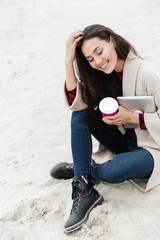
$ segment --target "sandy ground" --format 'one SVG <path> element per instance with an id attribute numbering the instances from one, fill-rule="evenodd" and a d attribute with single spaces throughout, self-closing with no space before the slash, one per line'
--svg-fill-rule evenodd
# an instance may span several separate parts
<path id="1" fill-rule="evenodd" d="M 64 233 L 63 226 L 66 219 L 68 218 L 71 206 L 71 180 L 63 181 L 53 180 L 49 175 L 50 168 L 55 164 L 61 161 L 72 161 L 70 147 L 70 111 L 65 107 L 63 99 L 63 83 L 65 76 L 64 62 L 65 50 L 65 40 L 72 31 L 82 29 L 86 26 L 95 23 L 103 24 L 113 29 L 130 41 L 142 56 L 151 62 L 160 71 L 160 0 L 133 0 L 112 0 L 80 0 L 0 0 L 0 170 L 0 240 L 68 240 L 81 239 L 86 240 L 90 239 L 97 240 L 160 240 L 160 210 L 160 186 L 145 194 L 141 192 L 130 183 L 115 185 L 101 183 L 95 186 L 104 197 L 106 203 L 92 211 L 89 221 L 80 230 L 68 235 Z"/>

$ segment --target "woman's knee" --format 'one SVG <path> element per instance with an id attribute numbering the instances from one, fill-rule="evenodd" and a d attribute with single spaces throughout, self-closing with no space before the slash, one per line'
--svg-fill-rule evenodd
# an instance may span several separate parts
<path id="1" fill-rule="evenodd" d="M 114 183 L 116 184 L 124 182 L 126 180 L 124 174 L 123 167 L 121 168 L 119 168 L 119 164 L 117 164 L 114 158 L 113 159 L 108 161 L 108 162 L 99 165 L 98 164 L 96 169 L 96 167 L 92 169 L 92 171 L 93 177 L 102 181 L 110 183 Z"/>
<path id="2" fill-rule="evenodd" d="M 71 128 L 77 128 L 75 129 L 79 128 L 83 128 L 86 127 L 87 120 L 87 116 L 88 114 L 87 109 L 79 111 L 74 111 L 72 112 L 71 123 Z"/>
<path id="3" fill-rule="evenodd" d="M 118 155 L 115 155 L 112 160 L 111 159 L 108 163 L 108 182 L 113 183 L 121 183 L 125 181 L 126 180 L 128 180 L 128 176 L 127 169 L 123 164 L 122 165 Z"/>
<path id="4" fill-rule="evenodd" d="M 112 183 L 121 183 L 125 181 L 123 174 L 120 169 L 116 169 L 112 166 L 110 169 L 110 170 L 107 177 L 106 178 L 107 182 Z"/>

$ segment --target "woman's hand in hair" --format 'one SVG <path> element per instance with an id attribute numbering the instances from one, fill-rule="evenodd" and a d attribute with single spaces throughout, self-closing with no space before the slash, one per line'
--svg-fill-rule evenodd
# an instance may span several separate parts
<path id="1" fill-rule="evenodd" d="M 71 34 L 70 35 L 66 41 L 66 63 L 73 63 L 73 62 L 75 59 L 75 51 L 77 43 L 82 39 L 82 35 L 83 31 L 80 30 L 80 31 L 75 32 Z"/>
<path id="2" fill-rule="evenodd" d="M 109 116 L 104 118 L 103 119 L 104 122 L 110 125 L 117 125 L 117 126 L 127 123 L 134 123 L 139 124 L 139 114 L 136 114 L 125 109 L 125 108 L 121 106 L 120 105 L 118 110 L 119 110 L 117 114 L 113 116 Z"/>

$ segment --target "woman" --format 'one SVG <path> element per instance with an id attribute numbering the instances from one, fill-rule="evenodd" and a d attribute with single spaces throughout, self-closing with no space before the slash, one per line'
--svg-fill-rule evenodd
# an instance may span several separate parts
<path id="1" fill-rule="evenodd" d="M 103 198 L 93 186 L 92 179 L 97 179 L 111 183 L 120 183 L 126 180 L 130 180 L 140 189 L 145 192 L 160 184 L 160 81 L 160 77 L 152 67 L 138 55 L 134 48 L 123 38 L 110 29 L 100 25 L 91 25 L 80 31 L 71 34 L 66 43 L 66 67 L 65 96 L 67 104 L 72 111 L 71 130 L 71 141 L 73 160 L 74 164 L 64 163 L 60 163 L 51 170 L 51 176 L 60 179 L 66 179 L 74 177 L 72 184 L 73 190 L 72 194 L 73 204 L 70 216 L 65 225 L 65 232 L 71 232 L 81 227 L 87 221 L 90 211 L 96 206 L 102 204 Z M 100 100 L 109 96 L 115 98 L 122 95 L 125 96 L 154 96 L 157 111 L 153 113 L 148 113 L 138 114 L 128 111 L 119 105 L 118 114 L 103 119 L 98 107 Z M 114 154 L 112 159 L 101 164 L 96 164 L 92 159 L 92 147 L 91 134 L 95 137 L 103 147 L 104 152 L 100 155 L 105 155 L 108 150 Z M 139 128 L 129 129 L 124 128 L 124 123 L 134 123 L 139 124 Z M 74 73 L 76 68 L 77 74 Z"/>

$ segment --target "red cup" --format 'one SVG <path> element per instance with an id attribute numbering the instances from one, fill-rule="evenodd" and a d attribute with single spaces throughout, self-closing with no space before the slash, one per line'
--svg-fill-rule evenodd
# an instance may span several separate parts
<path id="1" fill-rule="evenodd" d="M 111 116 L 115 115 L 118 111 L 118 103 L 115 99 L 110 97 L 105 97 L 107 98 L 102 99 L 99 104 L 99 108 L 102 113 L 103 118 L 104 117 Z"/>

